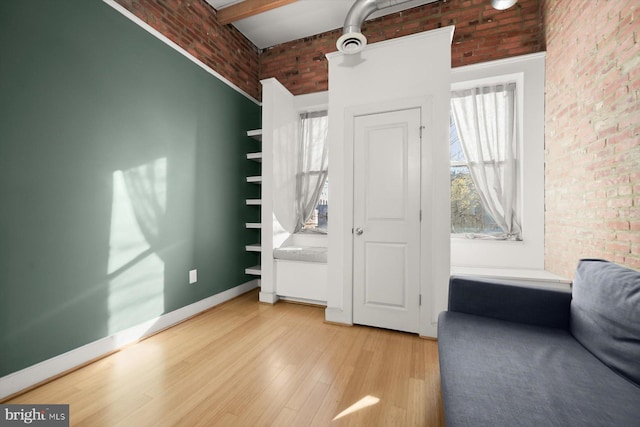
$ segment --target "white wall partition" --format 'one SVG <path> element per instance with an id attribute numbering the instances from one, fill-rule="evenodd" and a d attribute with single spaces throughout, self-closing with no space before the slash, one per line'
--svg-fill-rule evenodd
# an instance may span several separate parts
<path id="1" fill-rule="evenodd" d="M 327 92 L 296 96 L 292 95 L 283 85 L 274 78 L 261 80 L 263 90 L 262 133 L 262 175 L 261 247 L 261 283 L 260 302 L 275 303 L 281 296 L 291 294 L 291 292 L 278 292 L 277 271 L 273 256 L 273 249 L 279 247 L 291 237 L 304 240 L 305 236 L 292 236 L 280 224 L 274 214 L 274 201 L 279 192 L 286 191 L 286 178 L 281 174 L 290 175 L 280 168 L 286 163 L 276 156 L 286 155 L 288 146 L 298 144 L 298 130 L 300 113 L 327 109 Z M 326 246 L 326 236 L 306 236 L 307 239 L 313 240 L 315 246 Z M 321 303 L 325 298 L 316 298 Z M 319 268 L 312 264 L 311 268 Z M 305 274 L 313 276 L 313 272 Z M 305 295 L 306 298 L 316 300 Z"/>
<path id="2" fill-rule="evenodd" d="M 274 143 L 277 139 L 281 143 L 288 141 L 294 142 L 297 119 L 293 95 L 281 84 L 274 77 L 261 81 L 263 90 L 262 135 L 262 174 L 263 178 L 261 192 L 262 205 L 261 216 L 261 283 L 260 302 L 274 303 L 278 299 L 275 290 L 275 275 L 273 257 L 273 248 L 277 246 L 289 236 L 278 223 L 273 213 L 274 173 L 273 163 L 274 159 Z"/>
<path id="3" fill-rule="evenodd" d="M 421 108 L 423 129 L 421 161 L 421 198 L 422 220 L 420 233 L 421 243 L 420 286 L 423 303 L 420 308 L 420 335 L 435 337 L 437 314 L 446 308 L 450 260 L 450 253 L 449 154 L 450 49 L 454 26 L 439 29 L 369 45 L 361 54 L 347 55 L 338 52 L 327 55 L 329 62 L 329 157 L 331 208 L 329 229 L 327 321 L 349 324 L 353 322 L 352 239 L 353 213 L 353 121 L 356 116 L 400 109 Z"/>

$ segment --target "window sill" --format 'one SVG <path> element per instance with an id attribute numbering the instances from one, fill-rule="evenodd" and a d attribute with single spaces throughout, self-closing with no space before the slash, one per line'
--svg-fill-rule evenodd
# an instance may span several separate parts
<path id="1" fill-rule="evenodd" d="M 482 238 L 481 237 L 471 238 L 467 237 L 463 234 L 449 234 L 452 240 L 460 241 L 481 242 L 496 242 L 505 243 L 503 242 L 517 243 L 521 244 L 524 243 L 524 240 L 504 239 L 490 238 L 492 237 Z"/>
<path id="2" fill-rule="evenodd" d="M 324 236 L 328 235 L 328 231 L 318 230 L 308 229 L 304 229 L 300 231 L 299 231 L 293 234 L 300 235 L 315 235 Z"/>
<path id="3" fill-rule="evenodd" d="M 451 275 L 469 276 L 496 279 L 512 282 L 515 284 L 535 285 L 563 289 L 569 289 L 571 281 L 565 278 L 540 269 L 521 269 L 494 267 L 496 268 L 486 267 L 464 267 L 451 265 Z"/>

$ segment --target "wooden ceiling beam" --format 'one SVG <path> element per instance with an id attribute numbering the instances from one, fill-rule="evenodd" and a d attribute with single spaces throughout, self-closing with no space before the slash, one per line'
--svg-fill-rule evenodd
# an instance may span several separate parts
<path id="1" fill-rule="evenodd" d="M 221 9 L 217 11 L 217 17 L 219 22 L 224 25 L 252 16 L 295 2 L 296 0 L 245 0 Z"/>

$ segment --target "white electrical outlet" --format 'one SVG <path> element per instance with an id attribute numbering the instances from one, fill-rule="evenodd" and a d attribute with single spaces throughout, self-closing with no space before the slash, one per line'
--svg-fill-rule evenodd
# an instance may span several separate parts
<path id="1" fill-rule="evenodd" d="M 193 284 L 197 282 L 197 269 L 194 269 L 189 271 L 189 284 Z"/>

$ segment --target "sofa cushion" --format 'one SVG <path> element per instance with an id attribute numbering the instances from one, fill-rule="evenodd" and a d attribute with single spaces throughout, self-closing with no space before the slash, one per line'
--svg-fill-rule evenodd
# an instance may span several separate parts
<path id="1" fill-rule="evenodd" d="M 439 318 L 438 329 L 438 343 L 446 426 L 450 427 L 461 426 L 487 427 L 592 426 L 636 426 L 640 416 L 640 388 L 616 374 L 578 343 L 566 329 L 547 328 L 454 312 L 442 312 Z"/>
<path id="2" fill-rule="evenodd" d="M 640 385 L 640 273 L 606 261 L 598 260 L 580 260 L 573 283 L 570 326 L 572 333 L 579 342 L 605 364 L 630 380 Z"/>
<path id="3" fill-rule="evenodd" d="M 523 286 L 502 280 L 470 277 L 452 276 L 450 280 L 448 308 L 449 311 L 460 312 L 504 320 L 541 326 L 569 329 L 571 294 L 570 290 Z"/>

